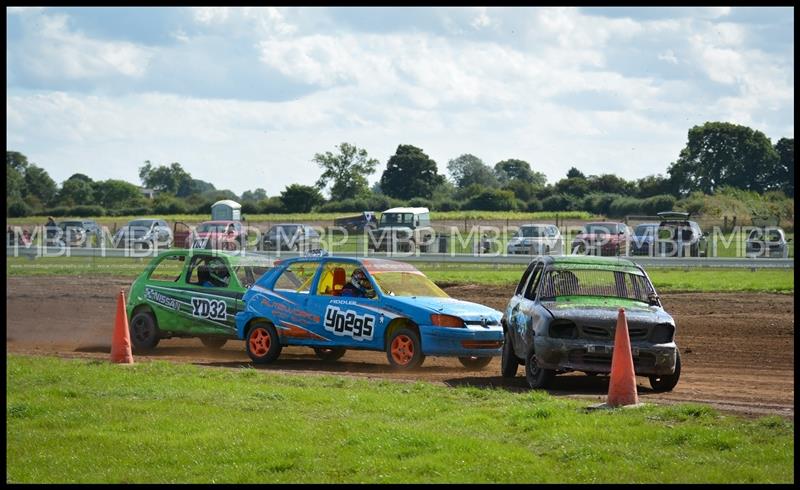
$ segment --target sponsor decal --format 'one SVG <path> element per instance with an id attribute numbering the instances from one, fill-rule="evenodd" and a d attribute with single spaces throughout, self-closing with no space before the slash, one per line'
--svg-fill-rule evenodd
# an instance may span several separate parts
<path id="1" fill-rule="evenodd" d="M 192 297 L 191 299 L 192 309 L 192 315 L 201 318 L 207 318 L 215 320 L 226 320 L 226 304 L 224 301 L 220 300 Z"/>
<path id="2" fill-rule="evenodd" d="M 332 332 L 338 336 L 349 336 L 356 340 L 360 341 L 373 339 L 373 335 L 375 320 L 375 316 L 367 314 L 361 315 L 352 310 L 348 310 L 344 311 L 335 306 L 328 306 L 326 310 L 324 326 L 325 330 Z"/>
<path id="3" fill-rule="evenodd" d="M 146 299 L 148 300 L 173 309 L 178 310 L 180 309 L 180 303 L 174 298 L 165 295 L 161 293 L 150 288 L 145 288 L 144 294 Z"/>

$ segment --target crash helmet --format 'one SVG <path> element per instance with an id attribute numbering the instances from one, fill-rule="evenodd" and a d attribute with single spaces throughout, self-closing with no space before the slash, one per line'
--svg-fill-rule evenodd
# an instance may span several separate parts
<path id="1" fill-rule="evenodd" d="M 364 291 L 372 289 L 372 286 L 369 280 L 365 271 L 361 268 L 358 268 L 353 271 L 351 278 L 351 284 L 357 288 Z"/>
<path id="2" fill-rule="evenodd" d="M 227 285 L 229 281 L 229 275 L 228 270 L 223 261 L 215 260 L 210 262 L 208 267 L 209 275 L 212 280 L 218 284 L 223 284 Z"/>

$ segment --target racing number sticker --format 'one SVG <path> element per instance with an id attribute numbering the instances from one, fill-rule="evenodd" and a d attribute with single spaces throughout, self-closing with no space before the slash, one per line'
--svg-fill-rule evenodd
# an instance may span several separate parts
<path id="1" fill-rule="evenodd" d="M 191 315 L 202 318 L 208 318 L 216 320 L 226 320 L 226 304 L 223 300 L 218 300 L 202 298 L 195 298 L 191 298 L 193 310 Z"/>
<path id="2" fill-rule="evenodd" d="M 325 330 L 333 332 L 336 336 L 350 336 L 356 340 L 372 340 L 373 336 L 373 329 L 375 321 L 375 317 L 371 315 L 359 315 L 355 312 L 351 310 L 342 311 L 340 308 L 333 306 L 328 306 L 326 310 L 324 326 Z"/>

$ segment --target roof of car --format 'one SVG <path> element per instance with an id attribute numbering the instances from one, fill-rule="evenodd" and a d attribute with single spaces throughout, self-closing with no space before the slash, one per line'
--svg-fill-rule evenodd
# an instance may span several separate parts
<path id="1" fill-rule="evenodd" d="M 227 224 L 238 223 L 238 221 L 234 220 L 211 220 L 209 221 L 205 221 L 199 224 Z"/>
<path id="2" fill-rule="evenodd" d="M 537 224 L 533 223 L 531 224 L 526 224 L 520 225 L 520 228 L 533 227 L 551 227 L 556 225 L 550 224 Z"/>
<path id="3" fill-rule="evenodd" d="M 172 254 L 177 255 L 183 255 L 189 257 L 196 255 L 204 255 L 223 256 L 228 258 L 231 263 L 235 265 L 240 264 L 262 264 L 265 266 L 274 266 L 275 262 L 275 258 L 258 252 L 247 252 L 225 251 L 217 249 L 196 249 L 177 248 L 167 250 L 158 255 L 159 257 Z"/>
<path id="4" fill-rule="evenodd" d="M 416 214 L 429 213 L 429 209 L 425 207 L 395 207 L 397 208 L 392 208 L 385 211 L 382 213 L 411 213 Z"/>
<path id="5" fill-rule="evenodd" d="M 317 256 L 295 257 L 279 261 L 283 264 L 290 264 L 296 262 L 334 262 L 339 261 L 359 264 L 371 273 L 380 272 L 410 272 L 423 274 L 412 265 L 407 263 L 388 259 L 352 257 L 332 256 L 329 255 L 321 257 Z"/>
<path id="6" fill-rule="evenodd" d="M 630 266 L 636 267 L 637 265 L 633 261 L 620 257 L 610 257 L 583 255 L 573 255 L 551 256 L 549 255 L 544 257 L 545 262 L 556 264 L 594 265 Z"/>

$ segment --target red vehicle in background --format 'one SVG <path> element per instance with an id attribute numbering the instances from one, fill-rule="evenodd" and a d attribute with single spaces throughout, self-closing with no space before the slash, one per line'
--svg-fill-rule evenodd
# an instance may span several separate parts
<path id="1" fill-rule="evenodd" d="M 627 224 L 620 222 L 591 222 L 585 224 L 582 229 L 572 242 L 571 250 L 573 254 L 582 254 L 608 256 L 627 255 L 632 233 L 630 228 Z"/>
<path id="2" fill-rule="evenodd" d="M 244 226 L 241 221 L 225 220 L 215 220 L 201 223 L 192 231 L 187 234 L 184 239 L 185 248 L 202 249 L 240 250 L 244 249 L 246 239 Z M 180 243 L 179 236 L 176 229 L 176 236 L 175 243 Z"/>

